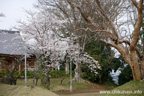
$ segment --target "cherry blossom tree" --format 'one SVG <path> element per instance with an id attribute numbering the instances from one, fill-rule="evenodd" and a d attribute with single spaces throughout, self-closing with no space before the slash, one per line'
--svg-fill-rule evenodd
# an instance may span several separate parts
<path id="1" fill-rule="evenodd" d="M 59 20 L 57 19 L 49 13 L 47 12 L 35 12 L 27 11 L 28 15 L 29 15 L 28 20 L 28 22 L 19 22 L 20 24 L 17 29 L 20 31 L 24 41 L 26 42 L 27 46 L 31 51 L 32 49 L 32 53 L 36 53 L 35 54 L 38 60 L 38 58 L 41 58 L 42 60 L 41 65 L 43 69 L 41 70 L 43 70 L 42 74 L 46 74 L 47 76 L 46 80 L 47 79 L 45 83 L 49 86 L 50 82 L 50 78 L 49 74 L 52 68 L 54 68 L 59 65 L 55 62 L 58 61 L 61 59 L 60 56 L 65 49 L 61 49 L 60 46 L 62 46 L 59 41 L 60 39 L 53 31 L 53 30 L 58 31 L 61 26 L 62 28 L 63 24 L 63 23 L 67 22 L 64 20 Z"/>
<path id="2" fill-rule="evenodd" d="M 80 82 L 84 81 L 83 80 L 81 77 L 81 64 L 82 62 L 87 63 L 90 65 L 88 66 L 91 70 L 92 71 L 97 75 L 98 73 L 97 74 L 97 69 L 101 69 L 100 65 L 99 65 L 97 60 L 94 59 L 86 53 L 85 52 L 81 53 L 81 49 L 82 49 L 78 43 L 75 44 L 74 42 L 76 38 L 77 40 L 76 36 L 72 38 L 72 36 L 69 41 L 66 41 L 70 43 L 69 44 L 67 51 L 68 49 L 68 53 L 70 57 L 70 61 L 71 61 L 76 65 L 75 72 L 74 80 Z"/>
<path id="3" fill-rule="evenodd" d="M 47 58 L 45 62 L 43 62 L 44 65 L 47 71 L 44 72 L 45 73 L 47 72 L 49 75 L 49 71 L 48 70 L 56 65 L 55 61 L 59 61 L 60 54 L 65 54 L 65 51 L 68 51 L 69 55 L 74 58 L 72 59 L 77 62 L 76 65 L 77 67 L 80 63 L 79 61 L 78 63 L 78 58 L 80 59 L 79 55 L 81 54 L 81 49 L 84 47 L 79 45 L 82 43 L 76 43 L 75 45 L 75 40 L 78 40 L 79 38 L 78 36 L 72 33 L 68 36 L 64 36 L 65 34 L 60 30 L 64 30 L 67 34 L 68 33 L 68 29 L 63 26 L 67 24 L 66 20 L 58 17 L 52 13 L 48 12 L 50 10 L 43 9 L 47 7 L 43 7 L 41 4 L 35 7 L 39 8 L 39 12 L 32 12 L 28 11 L 28 15 L 29 13 L 30 17 L 28 17 L 28 23 L 23 22 L 19 22 L 22 24 L 19 27 L 19 29 L 23 36 L 23 38 L 27 43 L 28 44 L 29 42 L 29 48 L 34 50 L 34 51 L 38 53 L 38 58 L 40 55 L 45 56 L 42 58 Z M 78 71 L 76 66 L 75 74 L 76 72 L 75 77 L 80 77 L 80 74 L 77 75 Z M 63 41 L 63 45 L 62 43 Z M 70 29 L 70 26 L 69 27 Z M 79 70 L 79 67 L 78 68 Z"/>
<path id="4" fill-rule="evenodd" d="M 63 0 L 37 0 L 39 1 L 38 5 L 35 6 L 39 8 L 40 8 L 40 9 L 45 11 L 49 11 L 56 16 L 57 16 L 57 18 L 63 19 L 67 19 L 67 23 L 63 25 L 66 27 L 64 28 L 62 28 L 59 33 L 56 32 L 57 35 L 63 38 L 67 38 L 68 37 L 76 43 L 75 45 L 71 43 L 71 44 L 75 46 L 77 45 L 78 48 L 76 48 L 79 53 L 76 57 L 78 58 L 80 57 L 79 55 L 84 53 L 84 49 L 86 42 L 87 42 L 91 39 L 93 38 L 89 38 L 89 34 L 85 31 L 78 30 L 76 33 L 75 30 L 78 26 L 85 26 L 84 21 L 83 23 L 83 18 L 79 18 L 79 19 L 80 20 L 76 21 L 75 15 L 79 17 L 80 17 L 80 16 L 79 12 L 78 14 L 72 13 L 75 12 L 71 8 L 73 7 L 69 5 L 69 3 Z M 80 73 L 81 73 L 81 63 L 75 62 L 76 66 L 75 71 L 75 80 L 78 81 L 82 81 Z M 65 66 L 68 66 L 68 63 L 66 63 Z M 67 67 L 66 69 L 68 69 Z M 64 35 L 61 35 L 62 34 Z"/>

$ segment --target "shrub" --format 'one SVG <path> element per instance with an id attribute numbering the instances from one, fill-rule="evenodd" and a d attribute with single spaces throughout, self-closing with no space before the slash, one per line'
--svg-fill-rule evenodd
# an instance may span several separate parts
<path id="1" fill-rule="evenodd" d="M 82 78 L 86 79 L 88 77 L 86 72 L 82 72 L 81 75 Z"/>
<path id="2" fill-rule="evenodd" d="M 0 70 L 0 78 L 1 78 L 5 76 L 9 76 L 9 74 L 4 70 Z"/>
<path id="3" fill-rule="evenodd" d="M 0 78 L 4 77 L 6 77 L 4 76 L 9 77 L 8 71 L 7 73 L 5 70 L 0 70 Z M 27 76 L 28 78 L 32 78 L 33 76 L 33 71 L 27 71 Z M 14 77 L 18 77 L 20 73 L 19 71 L 15 71 L 14 73 Z M 25 72 L 23 71 L 20 76 L 20 77 L 24 77 L 25 76 Z"/>
<path id="4" fill-rule="evenodd" d="M 50 72 L 50 76 L 53 78 L 62 77 L 66 76 L 66 72 L 62 70 L 53 70 Z"/>
<path id="5" fill-rule="evenodd" d="M 33 78 L 33 73 L 34 75 L 33 71 L 27 71 L 27 74 L 28 78 Z"/>
<path id="6" fill-rule="evenodd" d="M 69 74 L 65 74 L 67 73 L 63 70 L 53 70 L 50 72 L 50 76 L 53 78 L 55 78 L 67 76 L 67 77 L 71 75 Z M 72 71 L 72 75 L 73 77 L 75 72 L 73 71 Z"/>

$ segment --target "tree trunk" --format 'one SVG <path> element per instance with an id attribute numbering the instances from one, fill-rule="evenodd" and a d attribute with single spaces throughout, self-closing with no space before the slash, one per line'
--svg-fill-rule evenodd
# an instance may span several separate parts
<path id="1" fill-rule="evenodd" d="M 126 55 L 128 54 L 124 51 L 123 50 L 122 48 L 118 48 L 118 50 L 121 54 L 126 63 L 131 67 L 133 78 L 133 80 L 141 80 L 141 75 L 142 75 L 140 70 L 140 66 L 138 62 L 137 56 L 134 49 L 131 49 L 130 51 L 130 55 L 132 56 Z M 142 62 L 142 61 L 141 60 L 141 62 Z M 142 66 L 141 67 L 142 69 Z M 143 69 L 144 69 L 144 68 L 143 67 Z"/>
<path id="2" fill-rule="evenodd" d="M 11 82 L 10 80 L 11 85 L 16 85 L 17 78 L 15 78 L 13 73 L 10 74 L 10 78 Z"/>
<path id="3" fill-rule="evenodd" d="M 141 80 L 140 65 L 139 67 L 137 56 L 135 52 L 135 49 L 134 48 L 130 48 L 131 57 L 132 61 L 132 66 L 133 70 L 131 70 L 135 72 L 133 72 L 134 74 L 134 78 L 132 79 L 137 80 Z"/>
<path id="4" fill-rule="evenodd" d="M 66 62 L 65 65 L 65 70 L 66 74 L 69 74 L 69 63 Z"/>
<path id="5" fill-rule="evenodd" d="M 37 86 L 39 77 L 34 77 L 33 79 L 33 83 L 36 87 Z"/>
<path id="6" fill-rule="evenodd" d="M 16 81 L 18 80 L 10 77 L 4 77 L 3 79 L 3 83 L 12 85 L 16 85 Z"/>
<path id="7" fill-rule="evenodd" d="M 62 85 L 63 82 L 65 78 L 64 76 L 61 81 L 60 85 Z"/>
<path id="8" fill-rule="evenodd" d="M 133 80 L 141 80 L 141 76 L 140 67 L 138 63 L 137 54 L 136 56 L 135 49 L 132 47 L 131 46 L 130 53 L 128 53 L 126 52 L 124 47 L 121 45 L 116 45 L 118 46 L 114 46 L 120 53 L 127 64 L 129 64 L 130 68 L 131 67 L 133 78 Z"/>
<path id="9" fill-rule="evenodd" d="M 76 64 L 75 73 L 74 80 L 80 82 L 84 81 L 83 80 L 81 77 L 81 64 L 77 63 Z"/>
<path id="10" fill-rule="evenodd" d="M 39 77 L 36 77 L 36 81 L 35 85 L 37 86 Z"/>
<path id="11" fill-rule="evenodd" d="M 141 75 L 142 75 L 141 79 L 144 79 L 144 59 L 143 57 L 140 61 L 141 67 Z"/>
<path id="12" fill-rule="evenodd" d="M 50 85 L 50 77 L 48 72 L 47 75 L 46 82 L 45 82 L 48 89 L 49 89 Z"/>
<path id="13" fill-rule="evenodd" d="M 44 74 L 42 74 L 41 77 L 41 85 L 44 85 Z"/>

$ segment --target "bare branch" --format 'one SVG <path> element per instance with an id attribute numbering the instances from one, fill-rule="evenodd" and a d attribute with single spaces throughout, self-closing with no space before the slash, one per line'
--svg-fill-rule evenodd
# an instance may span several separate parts
<path id="1" fill-rule="evenodd" d="M 99 0 L 95 0 L 95 2 L 98 8 L 101 13 L 105 18 L 108 22 L 109 23 L 109 27 L 110 27 L 115 37 L 113 38 L 118 39 L 118 36 L 117 31 L 113 23 L 107 16 L 101 7 Z"/>
<path id="2" fill-rule="evenodd" d="M 93 32 L 98 32 L 105 33 L 111 37 L 112 38 L 113 38 L 113 34 L 110 32 L 106 30 L 93 30 L 89 28 L 79 28 L 74 31 L 76 31 L 81 30 Z"/>
<path id="3" fill-rule="evenodd" d="M 71 0 L 67 0 L 69 4 L 76 7 L 79 11 L 82 16 L 86 22 L 90 23 L 90 22 L 83 12 L 82 12 L 81 8 L 77 5 L 71 2 L 69 1 Z"/>
<path id="4" fill-rule="evenodd" d="M 137 3 L 136 4 L 136 0 L 132 0 L 133 4 L 137 7 L 138 12 L 138 16 L 137 21 L 135 26 L 133 35 L 133 39 L 131 43 L 131 48 L 134 48 L 136 45 L 139 39 L 139 37 L 140 31 L 139 33 L 142 23 L 143 20 L 142 9 L 143 0 L 141 0 L 142 5 L 141 3 L 139 6 L 139 9 Z"/>
<path id="5" fill-rule="evenodd" d="M 136 0 L 131 0 L 133 4 L 134 4 L 137 9 L 138 7 L 138 2 L 137 4 Z M 141 1 L 142 1 L 143 0 L 141 0 Z"/>

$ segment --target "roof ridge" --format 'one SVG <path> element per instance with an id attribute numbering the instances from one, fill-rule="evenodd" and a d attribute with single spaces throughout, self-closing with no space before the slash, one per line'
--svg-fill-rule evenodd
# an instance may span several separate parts
<path id="1" fill-rule="evenodd" d="M 4 32 L 11 33 L 21 33 L 19 31 L 15 31 L 9 30 L 1 30 L 0 28 L 0 32 Z"/>

